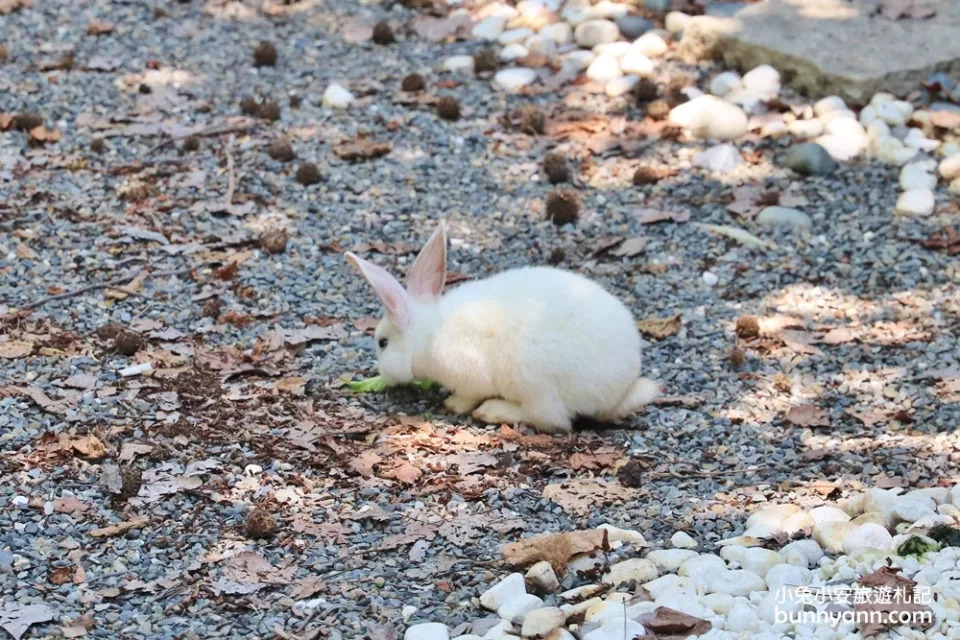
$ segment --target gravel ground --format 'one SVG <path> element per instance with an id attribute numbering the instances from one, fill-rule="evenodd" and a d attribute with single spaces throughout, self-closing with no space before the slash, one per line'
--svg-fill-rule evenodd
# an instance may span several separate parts
<path id="1" fill-rule="evenodd" d="M 527 534 L 609 524 L 640 531 L 656 546 L 680 529 L 707 543 L 736 534 L 757 503 L 831 499 L 868 486 L 927 486 L 956 483 L 960 451 L 957 370 L 960 269 L 955 258 L 919 242 L 957 219 L 942 189 L 938 213 L 925 219 L 893 216 L 898 169 L 865 162 L 825 176 L 803 179 L 777 164 L 788 144 L 749 137 L 737 143 L 757 161 L 722 180 L 691 167 L 691 156 L 704 145 L 686 140 L 624 138 L 620 148 L 596 144 L 606 131 L 632 123 L 658 130 L 630 100 L 592 93 L 588 84 L 507 96 L 493 92 L 487 79 L 432 72 L 443 56 L 479 50 L 474 42 L 433 43 L 412 33 L 413 10 L 302 0 L 268 13 L 257 3 L 41 3 L 0 16 L 0 41 L 9 51 L 0 68 L 0 113 L 37 112 L 60 140 L 34 146 L 20 130 L 0 133 L 0 465 L 0 588 L 4 603 L 46 604 L 54 617 L 32 628 L 32 637 L 393 637 L 408 621 L 446 621 L 451 628 L 477 616 L 471 600 L 504 572 L 499 546 Z M 340 253 L 352 248 L 401 273 L 441 216 L 449 223 L 451 271 L 477 278 L 511 266 L 554 263 L 594 277 L 621 297 L 640 319 L 680 317 L 683 326 L 664 338 L 647 334 L 645 375 L 661 379 L 671 395 L 627 424 L 584 428 L 570 437 L 537 436 L 442 415 L 439 391 L 353 396 L 342 387 L 342 375 L 372 375 L 374 298 Z M 803 198 L 813 232 L 748 228 L 777 247 L 757 249 L 683 221 L 643 222 L 645 210 L 688 213 L 692 223 L 738 224 L 726 208 L 739 182 Z M 538 166 L 551 148 L 568 158 L 583 205 L 578 222 L 557 228 L 544 217 L 547 183 Z M 431 95 L 456 95 L 463 115 L 452 122 L 398 91 L 403 75 L 423 72 Z M 355 16 L 394 21 L 400 42 L 383 46 L 343 40 Z M 357 137 L 391 145 L 384 156 L 351 163 L 336 154 L 341 142 Z M 548 114 L 547 135 L 531 136 L 501 121 L 529 104 Z M 359 98 L 346 112 L 321 107 L 321 95 L 332 80 L 348 85 Z M 702 86 L 717 69 L 667 59 L 659 80 L 687 73 Z M 277 102 L 281 117 L 273 122 L 239 113 L 244 96 Z M 601 250 L 609 238 L 646 237 L 644 251 L 627 257 Z M 633 186 L 630 179 L 639 163 L 677 171 L 653 185 Z M 253 66 L 253 49 L 261 39 L 276 44 L 276 66 Z M 296 160 L 274 160 L 267 148 L 282 136 L 290 140 Z M 322 179 L 306 187 L 295 178 L 301 163 L 315 162 Z M 559 132 L 554 123 L 573 120 L 578 110 L 605 125 L 586 124 Z M 744 314 L 759 317 L 759 338 L 734 328 Z M 93 21 L 114 25 L 108 33 L 90 35 Z M 148 362 L 149 375 L 119 373 Z"/>

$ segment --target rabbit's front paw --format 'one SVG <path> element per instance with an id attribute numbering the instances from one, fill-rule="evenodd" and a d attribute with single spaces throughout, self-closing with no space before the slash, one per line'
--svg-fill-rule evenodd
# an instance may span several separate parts
<path id="1" fill-rule="evenodd" d="M 469 413 L 480 403 L 479 399 L 472 398 L 456 395 L 451 395 L 444 400 L 444 404 L 445 408 L 456 414 L 465 414 Z"/>
<path id="2" fill-rule="evenodd" d="M 472 416 L 479 421 L 488 424 L 514 424 L 523 420 L 523 412 L 521 406 L 515 403 L 500 399 L 489 399 L 484 402 L 477 409 L 473 411 Z"/>

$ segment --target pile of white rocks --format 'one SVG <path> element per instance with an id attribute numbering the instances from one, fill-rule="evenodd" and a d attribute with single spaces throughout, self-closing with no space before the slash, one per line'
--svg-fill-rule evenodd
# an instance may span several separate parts
<path id="1" fill-rule="evenodd" d="M 960 547 L 941 547 L 925 535 L 936 524 L 955 526 L 960 522 L 960 484 L 952 488 L 925 488 L 906 492 L 875 488 L 834 505 L 806 509 L 796 505 L 779 505 L 762 509 L 749 517 L 744 534 L 719 542 L 719 554 L 697 552 L 697 541 L 680 531 L 671 538 L 671 548 L 649 551 L 644 557 L 622 560 L 610 566 L 599 584 L 589 584 L 558 593 L 560 581 L 546 561 L 533 565 L 525 576 L 517 572 L 506 576 L 471 604 L 495 612 L 499 618 L 482 618 L 456 640 L 509 640 L 534 637 L 552 640 L 626 640 L 645 633 L 643 621 L 663 606 L 709 622 L 712 628 L 697 637 L 706 640 L 774 640 L 785 637 L 833 640 L 861 638 L 852 621 L 838 624 L 791 623 L 789 613 L 802 610 L 804 605 L 788 588 L 851 585 L 858 579 L 889 565 L 930 592 L 934 623 L 924 631 L 903 625 L 893 629 L 894 637 L 944 639 L 960 637 Z M 404 640 L 448 640 L 451 631 L 440 622 L 409 626 Z M 760 546 L 774 537 L 809 532 L 812 537 L 792 540 L 777 551 Z M 609 527 L 610 539 L 646 546 L 640 534 Z M 574 557 L 566 572 L 581 570 L 598 562 L 592 553 Z M 901 556 L 898 552 L 907 541 L 927 552 Z M 641 585 L 650 599 L 635 592 L 615 590 L 625 583 Z M 548 602 L 526 590 L 528 586 L 546 595 Z"/>

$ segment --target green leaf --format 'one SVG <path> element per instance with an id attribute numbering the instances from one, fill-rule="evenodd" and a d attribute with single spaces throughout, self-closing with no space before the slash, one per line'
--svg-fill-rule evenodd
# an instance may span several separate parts
<path id="1" fill-rule="evenodd" d="M 352 391 L 359 393 L 377 393 L 385 390 L 387 385 L 380 375 L 373 377 L 357 381 L 344 381 L 345 385 Z M 433 388 L 436 384 L 433 380 L 422 379 L 413 381 L 412 385 L 420 391 L 427 391 Z"/>

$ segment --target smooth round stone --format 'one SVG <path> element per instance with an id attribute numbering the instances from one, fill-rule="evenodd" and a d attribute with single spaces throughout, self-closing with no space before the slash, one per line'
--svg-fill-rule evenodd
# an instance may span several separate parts
<path id="1" fill-rule="evenodd" d="M 935 199 L 932 189 L 916 188 L 903 192 L 896 201 L 895 211 L 900 214 L 910 215 L 927 216 L 933 213 L 935 205 Z"/>
<path id="2" fill-rule="evenodd" d="M 518 623 L 522 621 L 527 613 L 535 609 L 543 607 L 543 600 L 537 596 L 530 594 L 522 594 L 511 599 L 503 603 L 497 610 L 497 614 L 503 619 L 514 623 Z"/>
<path id="3" fill-rule="evenodd" d="M 742 568 L 752 572 L 763 578 L 771 567 L 782 563 L 782 559 L 779 553 L 775 551 L 758 547 L 752 547 L 744 550 L 739 561 Z"/>
<path id="4" fill-rule="evenodd" d="M 578 72 L 585 69 L 597 58 L 593 52 L 585 50 L 576 50 L 563 55 L 560 59 L 562 68 L 569 71 Z"/>
<path id="5" fill-rule="evenodd" d="M 494 75 L 493 82 L 494 86 L 509 92 L 515 92 L 519 90 L 523 87 L 531 84 L 536 80 L 537 76 L 536 72 L 530 68 L 509 68 L 500 70 Z"/>
<path id="6" fill-rule="evenodd" d="M 957 178 L 960 178 L 960 153 L 945 157 L 939 164 L 938 169 L 939 174 L 946 180 L 951 181 Z"/>
<path id="7" fill-rule="evenodd" d="M 810 510 L 810 514 L 815 525 L 825 522 L 830 522 L 835 521 L 846 522 L 850 520 L 851 516 L 839 508 L 831 506 L 821 506 Z"/>
<path id="8" fill-rule="evenodd" d="M 560 587 L 558 579 L 551 565 L 548 561 L 540 561 L 531 566 L 526 573 L 526 579 L 546 592 L 551 593 L 557 591 Z"/>
<path id="9" fill-rule="evenodd" d="M 557 44 L 549 37 L 541 33 L 532 36 L 527 39 L 524 44 L 530 55 L 541 56 L 551 58 L 557 53 Z"/>
<path id="10" fill-rule="evenodd" d="M 511 20 L 519 15 L 519 11 L 514 7 L 504 3 L 496 2 L 490 2 L 482 7 L 477 13 L 476 19 L 483 20 L 489 17 L 496 16 L 502 17 L 506 20 Z"/>
<path id="11" fill-rule="evenodd" d="M 823 556 L 823 551 L 816 540 L 808 539 L 804 540 L 798 540 L 785 545 L 780 551 L 785 563 L 791 564 L 804 567 L 809 567 L 817 564 Z"/>
<path id="12" fill-rule="evenodd" d="M 655 564 L 652 560 L 637 558 L 624 560 L 611 566 L 608 573 L 604 575 L 602 581 L 608 584 L 616 585 L 631 581 L 635 581 L 638 583 L 644 583 L 655 579 L 659 573 Z"/>
<path id="13" fill-rule="evenodd" d="M 620 35 L 619 29 L 615 23 L 609 20 L 603 19 L 593 19 L 580 23 L 574 31 L 574 39 L 577 44 L 584 48 L 592 48 L 600 43 L 613 42 L 619 39 Z"/>
<path id="14" fill-rule="evenodd" d="M 897 501 L 892 511 L 893 515 L 900 521 L 909 523 L 913 523 L 922 519 L 936 514 L 936 506 L 934 502 L 927 498 L 914 497 L 910 498 L 904 497 Z M 929 189 L 925 190 L 933 194 Z"/>
<path id="15" fill-rule="evenodd" d="M 720 98 L 710 95 L 703 95 L 678 106 L 671 110 L 669 117 L 671 122 L 688 129 L 698 138 L 702 138 L 722 140 L 732 140 L 742 136 L 747 132 L 748 118 L 742 109 Z"/>
<path id="16" fill-rule="evenodd" d="M 671 590 L 694 590 L 693 584 L 689 578 L 682 577 L 672 574 L 667 574 L 643 584 L 643 587 L 650 595 L 654 599 Z"/>
<path id="17" fill-rule="evenodd" d="M 522 574 L 518 573 L 513 573 L 508 575 L 491 587 L 481 595 L 479 601 L 482 606 L 490 610 L 495 611 L 506 602 L 510 600 L 525 594 L 526 592 L 524 579 Z"/>
<path id="18" fill-rule="evenodd" d="M 909 128 L 907 135 L 903 138 L 904 145 L 922 151 L 934 151 L 941 145 L 938 140 L 927 138 L 920 129 L 914 128 Z"/>
<path id="19" fill-rule="evenodd" d="M 664 12 L 668 10 L 671 4 L 671 0 L 644 0 L 644 6 L 648 9 L 655 12 Z"/>
<path id="20" fill-rule="evenodd" d="M 702 274 L 702 279 L 705 284 L 709 287 L 713 287 L 717 285 L 719 281 L 719 277 L 711 271 L 704 271 Z"/>
<path id="21" fill-rule="evenodd" d="M 935 188 L 937 184 L 937 178 L 931 171 L 927 162 L 923 161 L 909 163 L 903 166 L 900 172 L 899 179 L 899 184 L 902 190 L 919 189 L 926 189 L 931 190 Z"/>
<path id="22" fill-rule="evenodd" d="M 496 15 L 486 18 L 475 24 L 470 33 L 474 39 L 485 41 L 496 41 L 503 32 L 507 21 L 507 17 Z"/>
<path id="23" fill-rule="evenodd" d="M 505 46 L 515 43 L 521 43 L 534 34 L 534 30 L 524 27 L 513 29 L 505 31 L 499 36 L 497 40 L 500 45 Z"/>
<path id="24" fill-rule="evenodd" d="M 760 133 L 761 136 L 776 140 L 786 136 L 789 132 L 787 125 L 781 120 L 778 119 L 765 122 L 761 128 Z"/>
<path id="25" fill-rule="evenodd" d="M 645 628 L 639 623 L 633 620 L 629 620 L 622 617 L 613 618 L 606 622 L 602 626 L 581 636 L 583 640 L 623 640 L 632 638 L 645 636 L 646 632 Z"/>
<path id="26" fill-rule="evenodd" d="M 668 46 L 664 39 L 659 35 L 651 31 L 640 36 L 633 42 L 632 47 L 636 50 L 651 58 L 655 58 L 663 56 L 668 51 Z"/>
<path id="27" fill-rule="evenodd" d="M 564 22 L 558 22 L 544 26 L 540 29 L 539 34 L 549 38 L 559 46 L 567 44 L 571 42 L 573 37 L 573 30 L 571 26 Z"/>
<path id="28" fill-rule="evenodd" d="M 715 575 L 709 580 L 705 582 L 706 593 L 725 593 L 732 596 L 748 596 L 753 592 L 766 591 L 766 585 L 762 577 L 748 570 L 727 570 L 726 572 Z"/>
<path id="29" fill-rule="evenodd" d="M 611 55 L 619 59 L 626 55 L 631 51 L 631 44 L 623 41 L 616 41 L 618 42 L 604 43 L 595 46 L 592 50 L 597 56 L 606 55 Z"/>
<path id="30" fill-rule="evenodd" d="M 771 97 L 776 95 L 779 91 L 781 85 L 779 72 L 773 67 L 769 65 L 763 64 L 754 68 L 743 76 L 742 83 L 745 88 L 754 92 Z"/>
<path id="31" fill-rule="evenodd" d="M 654 28 L 654 24 L 650 21 L 640 16 L 632 15 L 625 15 L 617 18 L 617 25 L 622 35 L 626 38 L 632 40 L 637 38 Z"/>
<path id="32" fill-rule="evenodd" d="M 664 549 L 652 551 L 647 554 L 646 558 L 654 562 L 658 568 L 667 571 L 675 571 L 686 561 L 699 555 L 694 551 L 682 549 Z"/>
<path id="33" fill-rule="evenodd" d="M 678 34 L 684 31 L 689 25 L 692 19 L 689 15 L 679 11 L 670 11 L 665 17 L 664 25 L 667 31 L 673 34 Z"/>
<path id="34" fill-rule="evenodd" d="M 842 548 L 844 553 L 851 554 L 858 550 L 869 549 L 889 550 L 893 539 L 891 534 L 883 526 L 871 523 L 861 525 L 846 535 L 842 542 Z"/>
<path id="35" fill-rule="evenodd" d="M 744 163 L 742 156 L 737 148 L 731 144 L 723 143 L 709 148 L 695 155 L 693 159 L 694 165 L 712 172 L 724 174 L 731 172 Z"/>
<path id="36" fill-rule="evenodd" d="M 709 87 L 709 92 L 716 96 L 722 97 L 734 90 L 742 87 L 740 75 L 734 71 L 725 71 L 715 76 L 711 81 Z"/>
<path id="37" fill-rule="evenodd" d="M 522 637 L 543 637 L 564 624 L 567 615 L 558 607 L 542 607 L 528 612 L 524 617 L 521 632 Z"/>
<path id="38" fill-rule="evenodd" d="M 618 97 L 626 94 L 634 88 L 639 81 L 639 77 L 635 75 L 628 75 L 611 79 L 606 82 L 604 89 L 607 96 L 612 97 Z"/>
<path id="39" fill-rule="evenodd" d="M 880 119 L 879 118 L 876 108 L 870 105 L 869 105 L 861 109 L 858 120 L 865 127 L 871 123 Z"/>
<path id="40" fill-rule="evenodd" d="M 848 161 L 858 156 L 868 148 L 870 141 L 862 125 L 855 120 L 848 118 L 837 118 L 825 123 L 825 134 L 817 138 L 816 142 L 826 149 L 833 158 L 839 161 Z"/>
<path id="41" fill-rule="evenodd" d="M 882 138 L 891 137 L 891 132 L 889 126 L 881 120 L 875 120 L 867 125 L 867 135 L 869 140 L 873 143 Z"/>
<path id="42" fill-rule="evenodd" d="M 591 62 L 586 72 L 586 76 L 593 81 L 606 83 L 609 80 L 620 77 L 622 73 L 618 59 L 612 55 L 603 55 L 598 57 Z"/>
<path id="43" fill-rule="evenodd" d="M 619 19 L 627 16 L 629 9 L 626 4 L 609 0 L 602 0 L 592 5 L 592 11 L 597 17 L 613 19 Z"/>
<path id="44" fill-rule="evenodd" d="M 795 145 L 789 150 L 784 161 L 785 166 L 800 174 L 809 176 L 814 175 L 826 175 L 835 171 L 839 165 L 827 151 L 824 147 L 816 143 L 804 143 Z"/>
<path id="45" fill-rule="evenodd" d="M 755 631 L 759 623 L 759 618 L 753 607 L 749 603 L 742 601 L 736 601 L 728 613 L 725 625 L 725 630 L 735 633 L 742 633 Z"/>
<path id="46" fill-rule="evenodd" d="M 840 554 L 843 550 L 843 541 L 847 535 L 858 527 L 858 524 L 851 522 L 838 522 L 825 522 L 814 527 L 813 532 L 813 537 L 823 550 L 829 553 Z"/>
<path id="47" fill-rule="evenodd" d="M 439 623 L 422 623 L 409 626 L 404 635 L 404 640 L 449 640 L 449 630 L 446 625 Z"/>
<path id="48" fill-rule="evenodd" d="M 500 60 L 507 62 L 526 57 L 529 53 L 528 49 L 523 44 L 517 43 L 512 43 L 503 48 L 498 55 Z"/>
<path id="49" fill-rule="evenodd" d="M 796 120 L 788 124 L 788 130 L 794 137 L 805 140 L 815 138 L 823 133 L 824 129 L 824 125 L 822 121 L 818 119 L 812 119 L 808 120 Z"/>
<path id="50" fill-rule="evenodd" d="M 812 219 L 804 212 L 794 208 L 775 206 L 770 206 L 765 208 L 757 215 L 755 219 L 758 224 L 765 226 L 783 226 L 797 228 L 804 228 L 808 229 L 812 227 Z"/>
<path id="51" fill-rule="evenodd" d="M 842 119 L 844 118 L 859 121 L 856 113 L 848 109 L 837 109 L 839 110 L 829 111 L 819 116 L 819 119 L 825 124 L 836 119 Z M 861 126 L 864 126 L 861 122 Z"/>
<path id="52" fill-rule="evenodd" d="M 441 66 L 444 71 L 453 73 L 472 74 L 474 71 L 474 60 L 473 56 L 467 55 L 455 55 L 445 59 Z"/>
<path id="53" fill-rule="evenodd" d="M 696 540 L 686 533 L 682 531 L 676 531 L 670 539 L 673 547 L 680 549 L 694 549 L 697 545 Z"/>
<path id="54" fill-rule="evenodd" d="M 820 116 L 830 112 L 844 110 L 849 110 L 849 109 L 842 97 L 833 95 L 822 98 L 813 104 L 814 115 Z"/>
<path id="55" fill-rule="evenodd" d="M 917 155 L 917 150 L 906 146 L 899 140 L 891 136 L 878 138 L 871 143 L 871 150 L 873 155 L 883 163 L 894 166 L 901 166 L 907 163 Z"/>
<path id="56" fill-rule="evenodd" d="M 905 499 L 927 499 L 932 500 L 936 505 L 949 504 L 951 501 L 950 489 L 946 487 L 929 487 L 909 491 L 902 497 Z M 928 159 L 915 163 L 925 167 L 931 171 L 936 168 L 936 161 L 932 159 Z"/>
<path id="57" fill-rule="evenodd" d="M 322 97 L 322 105 L 328 107 L 338 109 L 346 109 L 352 104 L 355 98 L 351 92 L 341 85 L 336 83 L 331 83 L 326 89 Z"/>
<path id="58" fill-rule="evenodd" d="M 764 576 L 765 581 L 769 590 L 774 591 L 783 586 L 802 586 L 809 585 L 812 581 L 812 573 L 808 568 L 791 564 L 778 564 L 771 567 Z"/>
<path id="59" fill-rule="evenodd" d="M 733 606 L 736 601 L 734 597 L 728 594 L 718 593 L 704 595 L 700 599 L 701 604 L 720 615 L 725 615 Z"/>
<path id="60" fill-rule="evenodd" d="M 902 126 L 907 122 L 901 111 L 892 102 L 888 102 L 873 106 L 876 112 L 877 117 L 883 121 L 888 125 L 892 127 L 897 126 Z"/>
<path id="61" fill-rule="evenodd" d="M 642 534 L 638 531 L 621 528 L 605 523 L 598 526 L 597 528 L 606 532 L 608 541 L 612 543 L 617 542 L 622 542 L 645 547 L 648 545 Z"/>
<path id="62" fill-rule="evenodd" d="M 631 50 L 619 60 L 620 68 L 623 73 L 644 77 L 652 77 L 654 74 L 655 66 L 652 60 L 643 54 L 637 51 Z"/>

